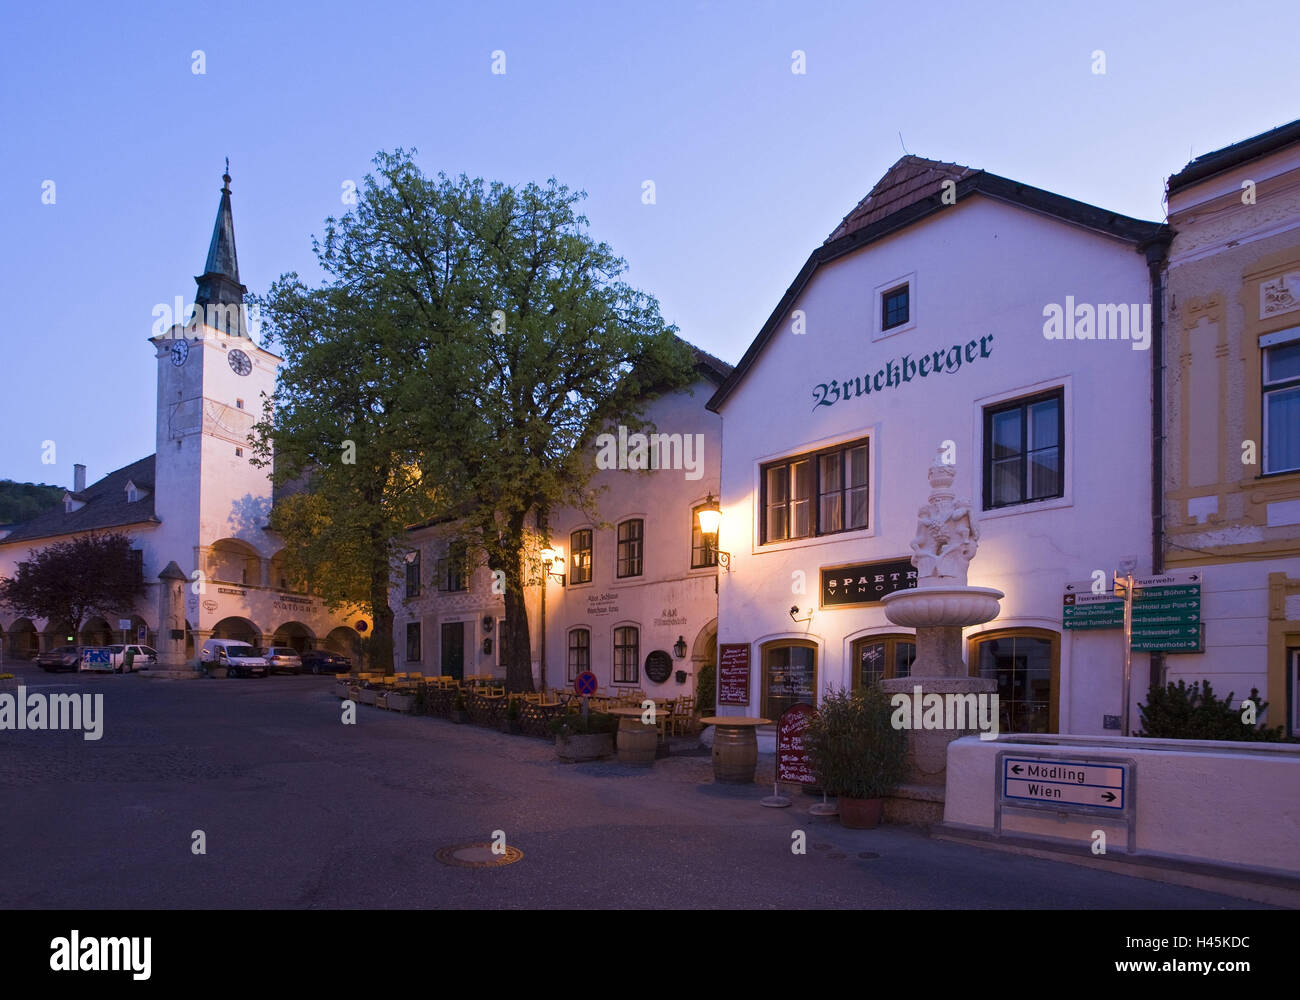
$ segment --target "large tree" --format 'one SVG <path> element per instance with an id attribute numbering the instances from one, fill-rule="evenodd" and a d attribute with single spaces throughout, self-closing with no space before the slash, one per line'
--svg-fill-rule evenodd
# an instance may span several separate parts
<path id="1" fill-rule="evenodd" d="M 74 634 L 79 633 L 83 623 L 95 614 L 110 619 L 132 615 L 137 600 L 145 594 L 146 588 L 130 537 L 120 532 L 104 532 L 79 536 L 30 551 L 28 561 L 20 563 L 13 578 L 0 577 L 0 601 L 24 616 L 69 623 Z"/>

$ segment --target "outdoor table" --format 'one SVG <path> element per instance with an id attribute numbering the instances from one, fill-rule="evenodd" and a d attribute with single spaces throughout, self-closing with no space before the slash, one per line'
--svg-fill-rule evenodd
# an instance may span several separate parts
<path id="1" fill-rule="evenodd" d="M 631 707 L 615 707 L 608 712 L 620 719 L 616 740 L 617 759 L 621 763 L 642 766 L 651 766 L 655 759 L 659 737 L 657 724 L 646 725 L 641 722 L 642 709 Z"/>
<path id="2" fill-rule="evenodd" d="M 755 779 L 757 756 L 757 744 L 755 730 L 758 726 L 771 724 L 771 720 L 755 717 L 725 716 L 711 716 L 700 719 L 702 724 L 716 726 L 712 754 L 715 781 L 729 783 L 752 783 Z"/>

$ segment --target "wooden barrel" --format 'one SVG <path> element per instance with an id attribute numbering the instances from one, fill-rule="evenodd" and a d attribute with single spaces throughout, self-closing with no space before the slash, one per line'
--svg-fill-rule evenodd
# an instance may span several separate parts
<path id="1" fill-rule="evenodd" d="M 717 782 L 740 783 L 753 783 L 755 776 L 757 757 L 757 742 L 753 727 L 733 727 L 717 726 L 715 730 L 712 757 L 715 778 Z"/>
<path id="2" fill-rule="evenodd" d="M 638 717 L 623 716 L 620 720 L 617 736 L 617 758 L 619 763 L 646 766 L 651 766 L 655 758 L 657 742 L 657 729 L 653 726 L 644 726 Z"/>

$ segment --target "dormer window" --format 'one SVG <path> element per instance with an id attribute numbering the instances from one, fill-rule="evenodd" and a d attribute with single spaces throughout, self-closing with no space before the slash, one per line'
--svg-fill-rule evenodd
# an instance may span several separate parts
<path id="1" fill-rule="evenodd" d="M 147 496 L 147 491 L 139 487 L 132 481 L 128 480 L 125 489 L 127 503 L 135 503 Z"/>
<path id="2" fill-rule="evenodd" d="M 84 501 L 76 500 L 71 492 L 65 492 L 63 500 L 65 513 L 71 513 L 81 509 L 85 505 Z"/>

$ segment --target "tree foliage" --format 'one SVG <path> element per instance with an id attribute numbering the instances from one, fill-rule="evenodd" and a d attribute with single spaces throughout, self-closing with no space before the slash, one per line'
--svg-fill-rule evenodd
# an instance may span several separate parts
<path id="1" fill-rule="evenodd" d="M 28 561 L 20 563 L 13 578 L 0 577 L 0 601 L 24 616 L 68 623 L 77 633 L 85 621 L 96 615 L 110 619 L 132 615 L 137 600 L 147 592 L 130 537 L 120 531 L 82 535 L 30 551 Z"/>

